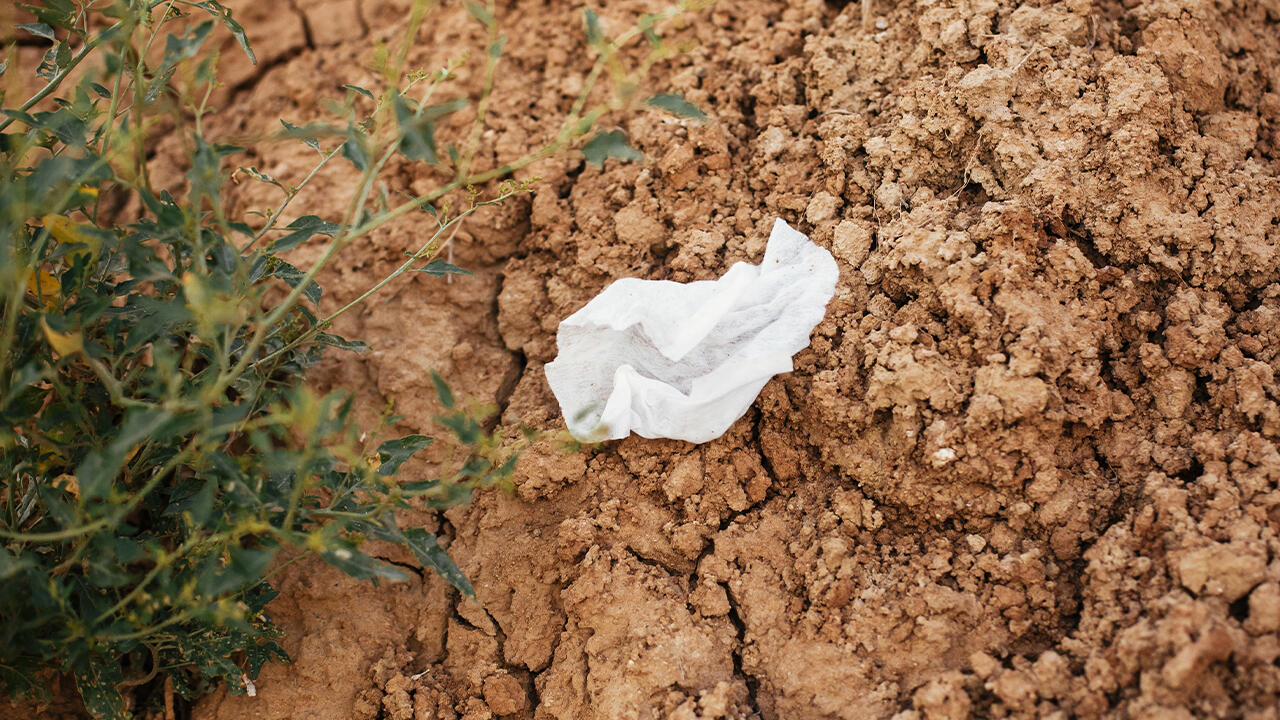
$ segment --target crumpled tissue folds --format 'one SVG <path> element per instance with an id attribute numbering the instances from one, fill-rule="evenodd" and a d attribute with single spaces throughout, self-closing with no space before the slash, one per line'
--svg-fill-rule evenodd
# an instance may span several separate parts
<path id="1" fill-rule="evenodd" d="M 808 345 L 811 331 L 822 319 L 839 275 L 831 254 L 779 219 L 774 224 L 761 265 L 737 262 L 718 280 L 683 283 L 629 278 L 617 280 L 558 326 L 558 356 L 544 370 L 572 435 L 582 441 L 621 439 L 633 432 L 648 438 L 675 438 L 700 444 L 718 437 L 746 412 L 771 376 L 793 370 L 792 356 Z"/>

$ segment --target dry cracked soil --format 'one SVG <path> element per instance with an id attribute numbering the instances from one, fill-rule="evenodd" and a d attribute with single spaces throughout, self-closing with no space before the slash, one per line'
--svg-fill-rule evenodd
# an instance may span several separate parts
<path id="1" fill-rule="evenodd" d="M 719 439 L 700 445 L 633 437 L 573 454 L 546 440 L 527 450 L 511 494 L 486 490 L 467 506 L 413 520 L 440 532 L 479 596 L 468 602 L 427 571 L 410 583 L 371 587 L 318 564 L 293 565 L 269 614 L 286 629 L 291 664 L 266 667 L 253 697 L 216 694 L 196 706 L 197 720 L 372 720 L 836 718 L 1278 718 L 1280 684 L 1280 1 L 1255 0 L 875 0 L 866 19 L 859 2 L 722 1 L 681 31 L 690 51 L 655 68 L 654 91 L 681 93 L 712 116 L 705 124 L 639 110 L 621 126 L 647 160 L 593 167 L 576 155 L 544 161 L 519 174 L 540 177 L 535 193 L 469 219 L 455 239 L 455 260 L 474 276 L 406 281 L 339 323 L 342 334 L 369 342 L 370 353 L 326 360 L 317 383 L 358 393 L 368 418 L 393 401 L 403 430 L 432 432 L 434 368 L 466 395 L 500 407 L 502 421 L 554 432 L 563 424 L 541 368 L 556 355 L 556 325 L 616 278 L 710 279 L 738 261 L 758 262 L 773 218 L 783 217 L 834 253 L 841 273 L 835 296 L 792 373 L 771 380 L 749 413 Z M 294 0 L 288 3 L 234 3 L 263 60 L 256 69 L 227 49 L 228 84 L 209 133 L 266 133 L 280 120 L 316 120 L 345 83 L 377 85 L 368 60 L 375 45 L 399 32 L 408 0 Z M 574 100 L 590 61 L 577 2 L 500 2 L 497 13 L 509 40 L 481 161 L 493 163 L 541 144 Z M 425 230 L 415 219 L 360 242 L 326 275 L 326 304 L 348 300 L 391 269 Z M 430 69 L 483 40 L 461 3 L 445 2 L 421 33 L 410 60 Z M 253 164 L 280 178 L 299 178 L 313 160 L 305 146 L 271 143 L 254 150 Z M 328 216 L 355 171 L 335 166 L 310 185 L 293 210 Z M 606 27 L 625 27 L 653 4 L 628 0 L 599 8 Z M 399 189 L 427 189 L 439 177 L 407 165 L 392 172 Z M 248 183 L 236 189 L 241 211 L 265 207 L 272 197 Z M 458 81 L 476 93 L 481 76 L 464 66 Z"/>

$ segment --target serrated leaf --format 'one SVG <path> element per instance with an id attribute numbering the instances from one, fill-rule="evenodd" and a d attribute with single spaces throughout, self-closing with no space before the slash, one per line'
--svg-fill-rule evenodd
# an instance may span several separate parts
<path id="1" fill-rule="evenodd" d="M 648 99 L 647 104 L 666 110 L 680 116 L 700 120 L 705 120 L 709 117 L 700 109 L 678 94 L 658 94 Z"/>
<path id="2" fill-rule="evenodd" d="M 289 656 L 276 642 L 268 641 L 249 645 L 245 650 L 246 672 L 251 679 L 257 679 L 263 666 L 268 662 L 290 662 Z"/>
<path id="3" fill-rule="evenodd" d="M 131 716 L 126 711 L 125 701 L 118 687 L 124 680 L 123 672 L 118 660 L 104 658 L 96 654 L 89 654 L 76 663 L 73 674 L 85 708 L 97 720 L 122 720 Z"/>
<path id="4" fill-rule="evenodd" d="M 599 132 L 581 148 L 588 162 L 602 168 L 607 158 L 614 158 L 626 161 L 635 161 L 644 159 L 642 154 L 630 146 L 624 133 L 618 130 L 603 132 Z"/>
<path id="5" fill-rule="evenodd" d="M 443 277 L 449 275 L 474 275 L 471 272 L 460 267 L 451 264 L 437 257 L 422 267 L 412 269 L 413 272 L 419 272 L 438 277 Z"/>
<path id="6" fill-rule="evenodd" d="M 406 543 L 419 561 L 424 565 L 430 567 L 440 576 L 468 597 L 475 598 L 475 591 L 473 586 L 444 549 L 439 546 L 436 536 L 420 528 L 411 528 L 403 532 Z"/>
<path id="7" fill-rule="evenodd" d="M 384 476 L 389 476 L 395 473 L 403 463 L 415 454 L 429 446 L 434 442 L 434 438 L 425 435 L 415 434 L 384 442 L 378 447 L 377 452 L 380 462 L 378 473 Z"/>

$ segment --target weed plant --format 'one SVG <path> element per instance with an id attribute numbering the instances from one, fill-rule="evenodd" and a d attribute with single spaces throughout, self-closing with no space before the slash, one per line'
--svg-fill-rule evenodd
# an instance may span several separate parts
<path id="1" fill-rule="evenodd" d="M 275 572 L 302 557 L 316 556 L 358 579 L 405 580 L 405 571 L 366 552 L 369 539 L 401 544 L 466 595 L 474 590 L 430 532 L 398 523 L 398 509 L 441 509 L 467 501 L 475 488 L 507 483 L 516 456 L 433 375 L 445 414 L 437 419 L 457 451 L 431 480 L 400 478 L 400 466 L 434 440 L 422 434 L 374 442 L 387 428 L 358 428 L 347 393 L 318 396 L 302 380 L 327 349 L 361 352 L 364 344 L 331 333 L 334 319 L 409 272 L 440 276 L 466 272 L 437 257 L 443 241 L 468 214 L 530 189 L 505 177 L 541 158 L 578 149 L 592 162 L 637 157 L 620 131 L 599 129 L 612 114 L 635 104 L 650 66 L 674 52 L 659 32 L 696 8 L 689 2 L 642 20 L 612 39 L 589 10 L 583 24 L 597 57 L 570 112 L 547 144 L 494 168 L 474 168 L 503 44 L 493 2 L 468 5 L 486 35 L 482 91 L 446 99 L 457 64 L 431 72 L 406 68 L 406 57 L 433 9 L 427 1 L 413 4 L 402 37 L 374 54 L 384 88 L 349 87 L 332 123 L 296 125 L 283 118 L 279 141 L 303 142 L 317 152 L 315 168 L 293 183 L 235 163 L 242 150 L 204 132 L 218 82 L 211 37 L 228 31 L 253 60 L 248 32 L 215 0 L 48 1 L 19 9 L 31 21 L 9 29 L 4 74 L 17 73 L 18 41 L 47 43 L 34 94 L 19 103 L 0 96 L 0 546 L 0 685 L 10 693 L 40 699 L 54 674 L 69 674 L 95 718 L 126 718 L 160 688 L 193 699 L 223 680 L 232 692 L 250 691 L 263 663 L 287 659 L 267 610 Z M 320 273 L 351 243 L 413 212 L 430 230 L 396 270 L 332 313 L 321 312 Z M 334 160 L 351 163 L 359 172 L 339 217 L 302 216 L 285 223 L 290 203 L 317 173 Z M 396 155 L 435 167 L 440 185 L 420 196 L 393 197 L 378 176 Z M 189 168 L 181 187 L 156 187 L 147 160 L 160 131 L 180 137 Z M 231 217 L 224 191 L 236 173 L 253 178 L 281 198 L 271 213 Z M 475 118 L 453 137 L 436 136 L 442 119 L 469 107 Z M 289 251 L 308 242 L 323 244 L 318 260 L 303 269 L 287 261 Z M 689 117 L 701 114 L 678 96 L 657 95 L 649 103 Z"/>

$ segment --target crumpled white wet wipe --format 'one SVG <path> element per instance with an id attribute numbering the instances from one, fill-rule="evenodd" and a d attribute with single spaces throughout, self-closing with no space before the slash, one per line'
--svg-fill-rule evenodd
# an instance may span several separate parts
<path id="1" fill-rule="evenodd" d="M 809 344 L 810 331 L 822 320 L 839 274 L 831 254 L 779 219 L 774 224 L 761 265 L 736 262 L 719 280 L 684 283 L 629 278 L 618 280 L 558 326 L 558 357 L 544 368 L 572 435 L 583 442 L 623 438 L 633 431 L 646 438 L 673 438 L 699 443 L 719 437 L 747 410 L 772 375 L 793 370 L 792 356 Z"/>

